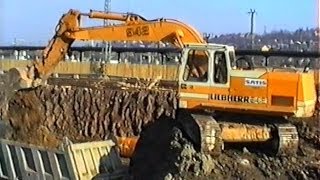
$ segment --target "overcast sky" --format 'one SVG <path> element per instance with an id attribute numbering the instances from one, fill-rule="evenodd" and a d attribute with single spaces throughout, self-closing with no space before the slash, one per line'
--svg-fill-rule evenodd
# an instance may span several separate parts
<path id="1" fill-rule="evenodd" d="M 300 27 L 316 27 L 316 0 L 200 0 L 196 1 L 186 0 L 112 0 L 111 10 L 117 12 L 133 12 L 141 15 L 148 19 L 160 18 L 161 17 L 177 19 L 187 23 L 193 26 L 201 32 L 208 32 L 217 34 L 235 32 L 249 32 L 249 16 L 247 13 L 251 8 L 257 10 L 256 23 L 256 31 L 262 33 L 266 25 L 267 31 L 283 29 L 294 30 Z M 62 15 L 70 9 L 77 9 L 87 13 L 90 9 L 99 10 L 103 10 L 104 0 L 0 0 L 0 44 L 6 44 L 12 42 L 14 38 L 23 41 L 32 43 L 45 42 L 53 36 L 55 26 Z"/>

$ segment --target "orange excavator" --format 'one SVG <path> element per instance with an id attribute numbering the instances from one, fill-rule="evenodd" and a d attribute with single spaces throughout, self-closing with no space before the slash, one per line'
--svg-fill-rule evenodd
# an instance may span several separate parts
<path id="1" fill-rule="evenodd" d="M 236 59 L 234 47 L 225 45 L 207 43 L 195 29 L 189 25 L 176 20 L 164 19 L 147 20 L 141 16 L 135 14 L 107 13 L 96 11 L 84 14 L 75 10 L 71 10 L 62 16 L 57 27 L 55 35 L 45 49 L 41 60 L 35 61 L 33 65 L 24 69 L 13 68 L 9 72 L 10 76 L 18 83 L 13 84 L 15 90 L 35 87 L 43 84 L 53 71 L 57 64 L 63 60 L 70 47 L 75 40 L 126 41 L 161 42 L 168 42 L 183 49 L 182 53 L 179 80 L 179 110 L 177 119 L 186 135 L 193 142 L 194 146 L 207 153 L 214 154 L 221 151 L 226 143 L 247 143 L 257 145 L 270 145 L 278 155 L 289 155 L 297 152 L 299 138 L 296 127 L 288 122 L 284 117 L 310 117 L 314 114 L 316 102 L 316 93 L 313 73 L 288 70 L 277 68 L 264 68 L 256 69 L 248 63 L 248 67 L 239 67 L 239 63 Z M 104 20 L 116 20 L 123 23 L 105 27 L 80 27 L 80 20 L 81 16 Z M 179 118 L 179 114 L 184 114 L 183 118 Z M 216 114 L 207 113 L 212 111 Z"/>

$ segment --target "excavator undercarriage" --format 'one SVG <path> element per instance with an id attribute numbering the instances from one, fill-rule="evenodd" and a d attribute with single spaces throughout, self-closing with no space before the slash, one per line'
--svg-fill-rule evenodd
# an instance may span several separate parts
<path id="1" fill-rule="evenodd" d="M 221 122 L 208 113 L 191 113 L 186 110 L 180 110 L 177 116 L 177 120 L 180 124 L 180 128 L 195 146 L 197 150 L 214 155 L 219 155 L 224 148 L 226 143 L 230 146 L 236 146 L 249 147 L 251 146 L 255 149 L 261 150 L 269 154 L 279 156 L 287 156 L 297 154 L 299 139 L 297 130 L 295 126 L 289 123 L 270 123 L 262 125 L 253 125 L 246 123 L 225 122 Z"/>

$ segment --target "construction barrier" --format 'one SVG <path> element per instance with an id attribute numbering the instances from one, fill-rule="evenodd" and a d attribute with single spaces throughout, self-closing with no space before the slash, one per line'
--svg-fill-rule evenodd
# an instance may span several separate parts
<path id="1" fill-rule="evenodd" d="M 53 73 L 56 74 L 73 74 L 84 75 L 97 74 L 101 73 L 107 76 L 132 78 L 151 79 L 159 79 L 171 81 L 177 80 L 179 75 L 179 65 L 167 65 L 145 64 L 122 64 L 124 63 L 116 64 L 105 64 L 102 66 L 96 62 L 69 62 L 63 61 L 58 64 Z M 28 60 L 0 60 L 0 70 L 7 71 L 12 68 L 17 67 L 24 67 L 32 62 Z"/>
<path id="2" fill-rule="evenodd" d="M 166 65 L 144 64 L 106 64 L 104 69 L 105 75 L 109 76 L 124 77 L 128 77 L 128 78 L 132 77 L 144 79 L 159 79 L 171 81 L 172 80 L 177 80 L 179 75 L 179 66 L 177 65 Z"/>
<path id="3" fill-rule="evenodd" d="M 49 151 L 43 148 L 28 145 L 24 145 L 16 142 L 5 140 L 0 140 L 0 179 L 20 179 L 18 180 L 26 179 L 35 179 L 33 180 L 42 179 L 75 179 L 75 177 L 71 167 L 64 152 L 60 151 Z"/>
<path id="4" fill-rule="evenodd" d="M 0 60 L 0 69 L 3 71 L 7 71 L 12 68 L 15 67 L 24 67 L 31 64 L 32 62 L 33 61 L 25 60 Z"/>
<path id="5" fill-rule="evenodd" d="M 122 164 L 120 157 L 117 152 L 115 148 L 115 143 L 110 140 L 108 141 L 103 141 L 91 142 L 75 144 L 68 145 L 64 150 L 68 154 L 73 170 L 75 173 L 76 179 L 91 179 L 100 173 L 110 175 L 114 178 L 118 178 L 123 176 L 125 170 Z"/>
<path id="6" fill-rule="evenodd" d="M 94 142 L 71 144 L 64 144 L 62 150 L 48 150 L 43 148 L 30 145 L 25 145 L 17 142 L 5 140 L 0 140 L 0 179 L 35 179 L 33 180 L 42 179 L 81 180 L 98 179 L 102 177 L 105 179 L 123 179 L 127 174 L 126 168 L 122 166 L 121 160 L 115 149 L 115 144 L 112 140 Z"/>

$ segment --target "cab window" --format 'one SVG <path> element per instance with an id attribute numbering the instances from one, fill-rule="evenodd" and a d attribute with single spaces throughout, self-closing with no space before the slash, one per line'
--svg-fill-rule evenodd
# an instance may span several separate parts
<path id="1" fill-rule="evenodd" d="M 195 49 L 188 51 L 188 56 L 187 61 L 184 72 L 183 76 L 183 80 L 185 81 L 200 82 L 207 82 L 208 80 L 208 70 L 209 54 L 207 51 L 203 50 L 193 50 Z"/>
<path id="2" fill-rule="evenodd" d="M 235 64 L 236 59 L 234 51 L 229 51 L 229 53 L 230 63 L 232 67 L 237 65 L 236 64 L 236 62 Z"/>
<path id="3" fill-rule="evenodd" d="M 225 52 L 221 52 L 217 51 L 214 56 L 214 76 L 213 78 L 215 83 L 218 84 L 226 84 L 228 80 L 227 64 L 226 55 L 225 57 Z"/>

